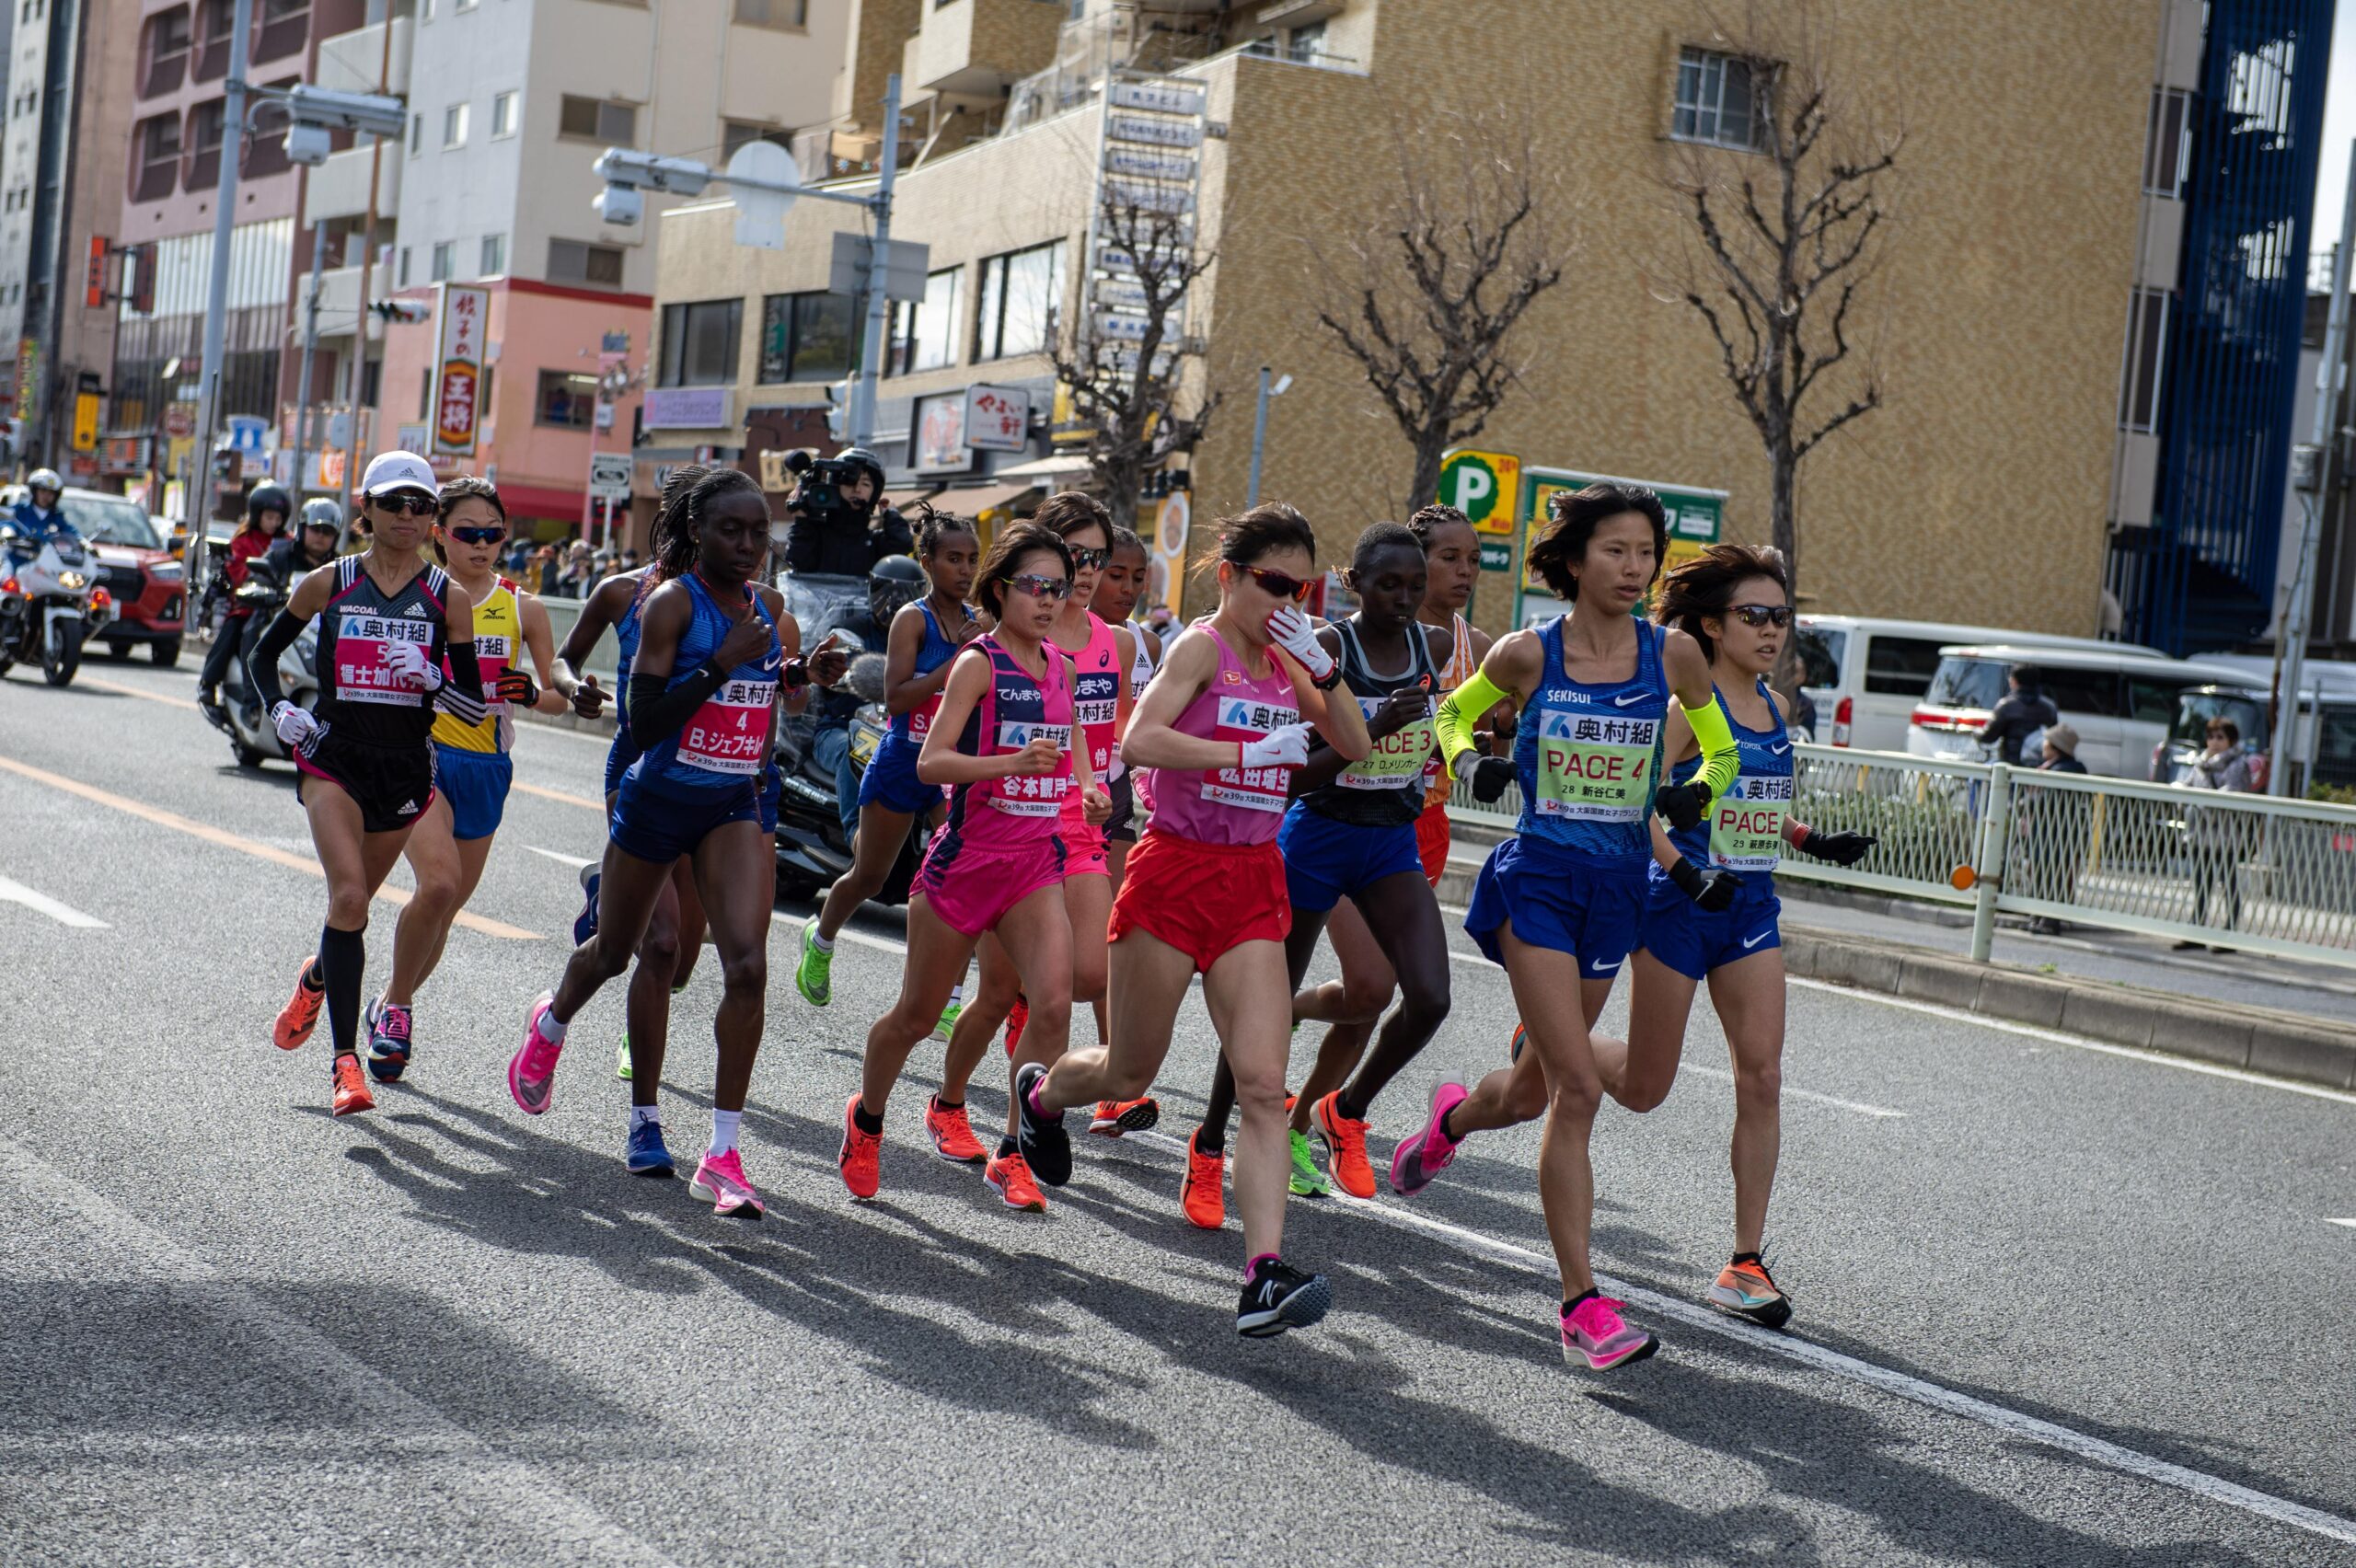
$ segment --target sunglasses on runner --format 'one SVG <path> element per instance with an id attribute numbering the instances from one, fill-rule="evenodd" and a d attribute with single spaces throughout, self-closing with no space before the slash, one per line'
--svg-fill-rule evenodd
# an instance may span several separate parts
<path id="1" fill-rule="evenodd" d="M 1299 580 L 1274 570 L 1247 565 L 1243 570 L 1261 589 L 1277 597 L 1298 602 L 1305 600 L 1313 585 L 1311 581 Z"/>
<path id="2" fill-rule="evenodd" d="M 1745 627 L 1755 628 L 1772 626 L 1779 628 L 1787 628 L 1791 622 L 1793 612 L 1788 605 L 1741 605 L 1729 607 L 1731 612 Z"/>
<path id="3" fill-rule="evenodd" d="M 1008 585 L 1033 597 L 1060 601 L 1069 596 L 1072 585 L 1069 579 L 1026 573 L 1007 579 Z"/>
<path id="4" fill-rule="evenodd" d="M 436 498 L 415 491 L 401 491 L 374 498 L 374 504 L 385 512 L 413 517 L 433 515 L 439 506 Z"/>
<path id="5" fill-rule="evenodd" d="M 479 546 L 497 543 L 505 538 L 508 532 L 504 525 L 463 525 L 445 528 L 445 533 L 456 541 L 471 546 Z"/>
<path id="6" fill-rule="evenodd" d="M 1102 570 L 1111 559 L 1110 548 L 1068 548 L 1075 571 L 1089 570 Z"/>

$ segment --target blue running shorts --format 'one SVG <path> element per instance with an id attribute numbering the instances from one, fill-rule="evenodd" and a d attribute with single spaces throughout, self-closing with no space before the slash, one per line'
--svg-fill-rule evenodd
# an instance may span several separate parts
<path id="1" fill-rule="evenodd" d="M 1377 882 L 1405 871 L 1424 876 L 1415 824 L 1412 822 L 1392 827 L 1367 827 L 1339 822 L 1303 803 L 1296 802 L 1286 811 L 1276 841 L 1284 860 L 1289 901 L 1296 910 L 1329 912 L 1342 897 L 1353 897 Z"/>
<path id="2" fill-rule="evenodd" d="M 1615 975 L 1639 942 L 1646 906 L 1649 859 L 1620 864 L 1603 862 L 1518 837 L 1497 844 L 1479 871 L 1463 928 L 1493 962 L 1503 963 L 1497 934 L 1509 919 L 1520 942 L 1576 955 L 1582 978 L 1600 979 Z"/>
<path id="3" fill-rule="evenodd" d="M 437 787 L 448 801 L 453 813 L 453 838 L 463 841 L 491 837 L 500 828 L 513 778 L 512 758 L 503 753 L 476 751 L 435 743 L 435 775 Z"/>
<path id="4" fill-rule="evenodd" d="M 1780 903 L 1769 874 L 1745 875 L 1741 890 L 1727 909 L 1713 913 L 1702 910 L 1656 866 L 1651 871 L 1641 947 L 1672 971 L 1697 982 L 1720 968 L 1758 953 L 1780 947 Z"/>

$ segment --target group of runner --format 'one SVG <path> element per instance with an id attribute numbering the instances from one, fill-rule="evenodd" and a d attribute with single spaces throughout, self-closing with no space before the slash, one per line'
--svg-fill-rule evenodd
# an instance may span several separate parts
<path id="1" fill-rule="evenodd" d="M 1735 1248 L 1708 1298 L 1772 1327 L 1790 1315 L 1761 1252 L 1777 1147 L 1784 994 L 1773 870 L 1785 848 L 1852 864 L 1873 842 L 1795 821 L 1785 712 L 1766 680 L 1790 631 L 1788 581 L 1774 553 L 1720 545 L 1659 580 L 1667 521 L 1649 490 L 1608 482 L 1555 498 L 1529 562 L 1570 613 L 1491 642 L 1466 621 L 1479 541 L 1461 513 L 1438 506 L 1361 535 L 1344 577 L 1356 610 L 1322 626 L 1303 607 L 1319 576 L 1311 525 L 1288 504 L 1259 505 L 1220 525 L 1214 610 L 1163 642 L 1128 619 L 1148 576 L 1145 547 L 1089 496 L 1065 491 L 990 537 L 947 513 L 928 515 L 916 538 L 928 594 L 897 612 L 885 633 L 887 733 L 862 777 L 855 863 L 802 932 L 795 986 L 812 1005 L 830 1005 L 836 937 L 921 822 L 931 830 L 910 897 L 900 997 L 869 1029 L 858 1090 L 843 1105 L 840 1177 L 855 1199 L 880 1192 L 888 1099 L 919 1041 L 943 1035 L 949 1048 L 922 1124 L 936 1156 L 976 1167 L 1004 1205 L 1034 1212 L 1073 1176 L 1068 1113 L 1108 1138 L 1157 1124 L 1153 1089 L 1187 989 L 1199 975 L 1220 1051 L 1205 1115 L 1189 1137 L 1180 1207 L 1195 1226 L 1223 1226 L 1229 1121 L 1241 1109 L 1233 1180 L 1246 1256 L 1237 1329 L 1262 1337 L 1319 1321 L 1332 1288 L 1282 1255 L 1287 1194 L 1376 1193 L 1369 1141 L 1376 1099 L 1430 1043 L 1450 1009 L 1449 958 L 1437 889 L 1450 846 L 1445 803 L 1459 779 L 1489 802 L 1519 787 L 1520 822 L 1480 869 L 1464 929 L 1507 974 L 1519 1015 L 1507 1065 L 1474 1084 L 1442 1082 L 1389 1163 L 1395 1193 L 1423 1192 L 1476 1132 L 1542 1118 L 1538 1185 L 1562 1277 L 1565 1356 L 1600 1371 L 1654 1351 L 1589 1272 L 1590 1129 L 1603 1096 L 1649 1111 L 1672 1085 L 1695 986 L 1706 979 L 1735 1063 Z M 543 606 L 491 567 L 508 530 L 495 488 L 388 453 L 363 481 L 371 547 L 305 579 L 255 656 L 257 684 L 303 775 L 301 795 L 329 886 L 328 919 L 274 1032 L 291 1051 L 329 1015 L 334 1114 L 362 1111 L 413 1058 L 417 997 L 483 867 L 508 789 L 514 707 L 595 715 L 609 696 L 579 669 L 607 627 L 617 635 L 619 709 L 606 774 L 609 833 L 560 979 L 532 1005 L 507 1080 L 521 1111 L 547 1111 L 572 1020 L 631 965 L 618 1074 L 630 1083 L 626 1168 L 673 1175 L 657 1104 L 672 1002 L 708 932 L 722 973 L 710 1132 L 689 1186 L 722 1215 L 764 1212 L 739 1150 L 744 1106 L 764 1028 L 778 790 L 775 726 L 848 666 L 831 641 L 812 651 L 765 576 L 771 519 L 756 482 L 733 468 L 682 467 L 664 489 L 649 566 L 600 583 L 560 651 Z M 368 903 L 404 853 L 416 875 L 383 991 L 363 1004 Z M 994 1147 L 971 1128 L 964 1090 L 1005 1024 L 1010 1100 Z M 276 655 L 318 616 L 320 699 L 306 712 L 275 689 Z M 1594 1032 L 1621 968 L 1634 971 L 1627 1039 Z M 1291 1040 L 1303 1021 L 1325 1025 L 1300 1091 L 1287 1093 Z M 1331 936 L 1339 980 L 1306 984 L 1319 933 Z"/>

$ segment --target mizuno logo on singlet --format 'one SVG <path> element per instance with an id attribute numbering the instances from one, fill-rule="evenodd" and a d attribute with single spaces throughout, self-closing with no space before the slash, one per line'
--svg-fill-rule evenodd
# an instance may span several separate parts
<path id="1" fill-rule="evenodd" d="M 1612 699 L 1612 705 L 1619 707 L 1625 707 L 1638 701 L 1644 700 L 1653 694 L 1639 691 L 1622 694 Z"/>

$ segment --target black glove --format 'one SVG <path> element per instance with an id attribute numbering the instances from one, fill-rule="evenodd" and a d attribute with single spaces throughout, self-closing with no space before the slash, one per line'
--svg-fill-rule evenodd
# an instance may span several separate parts
<path id="1" fill-rule="evenodd" d="M 781 676 L 783 686 L 789 690 L 798 690 L 812 684 L 807 659 L 798 656 L 784 663 Z"/>
<path id="2" fill-rule="evenodd" d="M 1494 803 L 1500 799 L 1507 784 L 1513 780 L 1515 774 L 1514 765 L 1509 758 L 1482 756 L 1475 762 L 1472 772 L 1472 789 L 1475 799 L 1484 803 Z"/>
<path id="3" fill-rule="evenodd" d="M 1878 843 L 1876 836 L 1847 831 L 1827 833 L 1811 829 L 1795 847 L 1808 856 L 1846 867 L 1854 865 Z"/>
<path id="4" fill-rule="evenodd" d="M 1739 879 L 1736 873 L 1723 869 L 1699 870 L 1687 859 L 1680 858 L 1669 868 L 1668 876 L 1702 911 L 1711 913 L 1723 911 L 1730 905 L 1739 888 Z"/>
<path id="5" fill-rule="evenodd" d="M 498 700 L 528 709 L 536 706 L 540 698 L 540 689 L 528 672 L 510 667 L 502 673 L 495 684 L 495 690 Z"/>
<path id="6" fill-rule="evenodd" d="M 1664 788 L 1657 792 L 1656 801 L 1657 811 L 1674 831 L 1691 830 L 1700 824 L 1710 804 L 1712 797 L 1707 784 L 1698 778 L 1685 784 Z"/>

